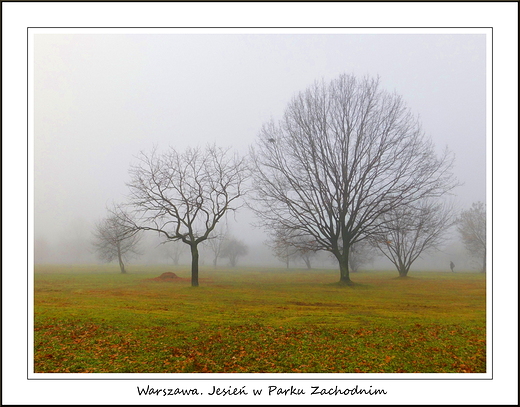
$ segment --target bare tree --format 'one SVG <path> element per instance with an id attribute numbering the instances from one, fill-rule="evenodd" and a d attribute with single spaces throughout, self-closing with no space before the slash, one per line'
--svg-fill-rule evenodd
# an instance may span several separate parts
<path id="1" fill-rule="evenodd" d="M 351 284 L 348 265 L 350 246 L 372 234 L 385 213 L 427 197 L 441 197 L 458 185 L 452 174 L 453 157 L 447 149 L 438 157 L 430 140 L 425 137 L 417 120 L 405 105 L 401 97 L 381 90 L 377 79 L 366 78 L 359 80 L 352 76 L 343 75 L 327 84 L 318 81 L 311 87 L 295 96 L 289 104 L 282 119 L 277 123 L 271 120 L 263 126 L 256 144 L 251 150 L 254 172 L 255 202 L 251 205 L 267 229 L 285 228 L 311 237 L 316 241 L 317 249 L 331 252 L 339 262 L 340 284 Z"/>
<path id="2" fill-rule="evenodd" d="M 407 277 L 411 266 L 422 254 L 436 249 L 447 237 L 446 231 L 455 224 L 453 208 L 449 205 L 444 203 L 425 200 L 409 206 L 397 208 L 382 215 L 382 220 L 379 234 L 373 234 L 372 239 L 374 246 L 378 248 L 380 252 L 392 262 L 397 269 L 400 277 Z"/>
<path id="3" fill-rule="evenodd" d="M 126 274 L 124 260 L 140 254 L 138 247 L 141 238 L 141 234 L 129 229 L 122 221 L 122 217 L 113 215 L 113 214 L 96 224 L 95 229 L 93 233 L 94 237 L 92 244 L 100 259 L 109 262 L 117 259 L 120 267 L 121 273 Z M 128 213 L 124 215 L 128 218 Z"/>
<path id="4" fill-rule="evenodd" d="M 472 204 L 470 209 L 462 211 L 458 219 L 458 223 L 457 228 L 467 251 L 472 255 L 481 259 L 482 259 L 482 272 L 486 272 L 486 205 L 480 201 Z"/>
<path id="5" fill-rule="evenodd" d="M 204 149 L 198 148 L 189 148 L 181 154 L 172 148 L 160 155 L 155 148 L 150 154 L 141 153 L 137 164 L 132 166 L 130 172 L 132 178 L 128 185 L 130 191 L 129 204 L 137 221 L 130 220 L 131 227 L 136 230 L 148 230 L 158 232 L 168 241 L 182 241 L 190 247 L 192 262 L 191 266 L 192 278 L 192 286 L 198 286 L 199 262 L 199 244 L 209 238 L 218 223 L 228 211 L 236 211 L 239 207 L 239 200 L 244 194 L 244 183 L 248 176 L 248 171 L 245 159 L 235 154 L 230 154 L 229 149 L 224 149 L 213 146 L 209 146 Z"/>
<path id="6" fill-rule="evenodd" d="M 231 267 L 236 267 L 238 260 L 238 258 L 248 254 L 248 247 L 244 243 L 233 237 L 229 237 L 224 240 L 222 249 L 221 250 L 220 257 L 228 259 Z"/>
<path id="7" fill-rule="evenodd" d="M 228 234 L 227 227 L 221 228 L 217 227 L 214 234 L 206 241 L 208 247 L 212 253 L 213 257 L 213 267 L 215 268 L 217 267 L 218 259 L 221 255 L 223 249 L 228 238 Z"/>
<path id="8" fill-rule="evenodd" d="M 298 250 L 297 254 L 301 260 L 305 263 L 307 269 L 312 269 L 312 259 L 316 256 L 317 252 L 317 251 L 314 246 L 314 240 L 313 240 L 306 242 L 308 243 L 307 245 L 303 244 L 303 242 L 298 243 L 298 247 L 297 245 Z"/>
<path id="9" fill-rule="evenodd" d="M 315 240 L 310 236 L 301 234 L 294 230 L 290 230 L 279 227 L 269 232 L 271 239 L 269 243 L 275 254 L 281 261 L 285 262 L 288 268 L 291 259 L 299 259 L 303 261 L 308 269 L 312 269 L 312 260 L 316 255 L 318 250 Z"/>
<path id="10" fill-rule="evenodd" d="M 162 236 L 158 243 L 153 246 L 158 249 L 160 254 L 169 261 L 171 261 L 173 265 L 179 265 L 180 258 L 183 252 L 184 246 L 179 242 L 165 240 Z"/>
<path id="11" fill-rule="evenodd" d="M 147 251 L 146 261 L 151 264 L 162 263 L 177 265 L 179 264 L 182 254 L 187 247 L 182 242 L 176 241 L 170 241 L 164 238 L 163 234 L 157 233 L 146 234 L 150 250 Z"/>
<path id="12" fill-rule="evenodd" d="M 291 260 L 295 259 L 296 255 L 297 249 L 282 241 L 268 240 L 264 243 L 272 250 L 275 257 L 285 264 L 286 268 L 289 269 L 290 267 Z"/>
<path id="13" fill-rule="evenodd" d="M 273 227 L 268 232 L 270 238 L 265 243 L 273 252 L 276 258 L 277 258 L 285 264 L 287 269 L 290 267 L 291 260 L 297 258 L 299 248 L 293 244 L 294 234 L 289 230 L 283 228 L 277 227 Z"/>
<path id="14" fill-rule="evenodd" d="M 350 245 L 349 262 L 350 270 L 353 272 L 358 272 L 362 267 L 372 263 L 375 257 L 374 248 L 365 240 L 363 240 Z"/>

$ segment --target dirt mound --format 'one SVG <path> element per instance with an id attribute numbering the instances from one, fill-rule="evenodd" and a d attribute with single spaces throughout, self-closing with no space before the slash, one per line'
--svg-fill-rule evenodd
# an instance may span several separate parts
<path id="1" fill-rule="evenodd" d="M 165 282 L 170 281 L 185 281 L 186 279 L 181 278 L 176 275 L 175 273 L 171 272 L 165 272 L 158 277 L 150 279 L 147 280 L 154 281 L 161 281 Z"/>

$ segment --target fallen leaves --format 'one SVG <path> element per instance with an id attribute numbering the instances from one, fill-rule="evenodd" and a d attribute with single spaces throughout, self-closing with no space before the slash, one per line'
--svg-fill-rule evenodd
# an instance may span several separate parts
<path id="1" fill-rule="evenodd" d="M 166 331 L 155 327 L 137 330 L 133 327 L 113 327 L 89 322 L 84 324 L 70 323 L 43 324 L 35 332 L 35 372 L 247 372 L 251 373 L 274 372 L 296 372 L 300 373 L 343 372 L 365 373 L 374 372 L 449 372 L 472 373 L 485 371 L 485 344 L 479 336 L 484 332 L 452 326 L 411 325 L 407 330 L 378 327 L 348 329 L 313 327 L 273 327 L 256 324 L 233 326 L 221 326 L 216 330 L 209 327 L 192 335 L 172 329 Z M 455 339 L 459 346 L 449 344 Z"/>

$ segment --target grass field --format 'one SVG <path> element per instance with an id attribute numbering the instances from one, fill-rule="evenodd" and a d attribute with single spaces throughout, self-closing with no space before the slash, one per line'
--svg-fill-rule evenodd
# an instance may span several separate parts
<path id="1" fill-rule="evenodd" d="M 353 287 L 338 286 L 339 272 L 332 270 L 239 269 L 201 269 L 199 287 L 191 287 L 188 267 L 134 267 L 129 275 L 120 275 L 116 266 L 36 266 L 34 279 L 34 372 L 168 373 L 185 372 L 228 372 L 258 373 L 265 372 L 348 373 L 361 372 L 482 373 L 486 372 L 486 350 L 485 275 L 472 273 L 449 273 L 416 272 L 407 279 L 396 279 L 397 272 L 366 272 L 351 275 L 357 285 Z M 186 281 L 162 282 L 148 280 L 172 270 Z"/>

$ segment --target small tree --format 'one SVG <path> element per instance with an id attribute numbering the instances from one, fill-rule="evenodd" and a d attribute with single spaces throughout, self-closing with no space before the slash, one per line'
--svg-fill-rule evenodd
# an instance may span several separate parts
<path id="1" fill-rule="evenodd" d="M 248 248 L 245 244 L 233 237 L 226 239 L 223 243 L 222 249 L 221 250 L 220 257 L 228 259 L 231 267 L 236 267 L 238 260 L 238 258 L 248 254 Z"/>
<path id="2" fill-rule="evenodd" d="M 125 224 L 121 222 L 121 216 L 110 215 L 96 225 L 93 233 L 94 237 L 92 244 L 100 259 L 109 262 L 117 259 L 122 273 L 126 274 L 124 262 L 133 255 L 139 255 L 138 246 L 142 236 L 134 230 L 129 229 Z"/>
<path id="3" fill-rule="evenodd" d="M 287 269 L 289 268 L 291 260 L 297 258 L 299 249 L 293 245 L 294 234 L 291 231 L 282 227 L 278 226 L 279 227 L 274 228 L 269 231 L 270 239 L 265 242 L 267 246 L 271 248 L 276 258 L 277 258 L 285 264 Z"/>
<path id="4" fill-rule="evenodd" d="M 172 261 L 173 265 L 179 265 L 180 258 L 183 251 L 183 245 L 178 242 L 171 242 L 164 240 L 160 243 L 162 251 L 161 251 L 165 258 Z"/>
<path id="5" fill-rule="evenodd" d="M 312 269 L 312 259 L 316 256 L 318 249 L 315 241 L 311 236 L 300 234 L 296 231 L 285 228 L 279 224 L 269 232 L 271 239 L 266 243 L 271 248 L 278 259 L 285 263 L 288 269 L 292 259 L 299 259 L 303 261 L 308 269 Z"/>
<path id="6" fill-rule="evenodd" d="M 373 254 L 374 248 L 370 244 L 365 241 L 360 241 L 351 245 L 350 249 L 349 260 L 349 265 L 352 272 L 358 272 L 360 269 L 362 267 L 373 262 L 375 257 L 374 252 Z"/>
<path id="7" fill-rule="evenodd" d="M 416 205 L 396 209 L 383 215 L 380 221 L 379 233 L 372 236 L 372 242 L 380 251 L 385 256 L 394 264 L 398 271 L 400 277 L 407 277 L 411 265 L 425 252 L 436 249 L 446 238 L 446 232 L 454 223 L 453 209 L 449 206 L 441 203 L 425 200 Z"/>
<path id="8" fill-rule="evenodd" d="M 127 184 L 130 190 L 129 205 L 136 220 L 126 218 L 130 228 L 137 230 L 148 230 L 158 232 L 168 241 L 181 241 L 190 247 L 192 259 L 191 271 L 192 275 L 192 286 L 198 286 L 199 262 L 199 244 L 208 239 L 218 223 L 228 211 L 235 211 L 240 207 L 239 200 L 245 193 L 244 184 L 248 176 L 248 169 L 244 159 L 235 154 L 231 155 L 228 150 L 212 146 L 204 148 L 189 148 L 181 154 L 172 148 L 164 154 L 160 154 L 154 149 L 150 154 L 140 153 L 138 164 L 131 167 L 131 181 Z"/>
<path id="9" fill-rule="evenodd" d="M 486 272 L 486 207 L 484 203 L 480 202 L 475 202 L 470 209 L 462 211 L 457 221 L 457 229 L 461 237 L 467 251 L 472 255 L 482 260 L 482 272 Z"/>
<path id="10" fill-rule="evenodd" d="M 215 231 L 216 233 L 206 241 L 206 244 L 210 250 L 213 256 L 213 268 L 217 268 L 218 258 L 221 257 L 222 251 L 225 245 L 228 238 L 228 233 L 226 227 L 220 228 L 217 227 Z"/>
<path id="11" fill-rule="evenodd" d="M 305 263 L 307 269 L 312 269 L 312 259 L 316 256 L 317 252 L 318 251 L 314 248 L 311 242 L 309 242 L 310 244 L 306 245 L 308 246 L 303 245 L 299 245 L 297 255 L 299 255 L 300 259 Z"/>

